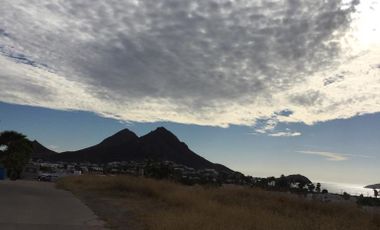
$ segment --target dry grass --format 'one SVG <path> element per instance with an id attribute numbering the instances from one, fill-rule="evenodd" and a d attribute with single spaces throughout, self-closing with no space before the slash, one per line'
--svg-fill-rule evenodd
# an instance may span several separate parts
<path id="1" fill-rule="evenodd" d="M 140 222 L 144 223 L 141 227 L 145 229 L 170 230 L 191 230 L 195 229 L 214 230 L 231 229 L 284 230 L 355 230 L 380 230 L 380 216 L 363 212 L 359 207 L 351 204 L 327 204 L 310 201 L 290 194 L 271 192 L 255 189 L 234 186 L 219 188 L 208 188 L 197 186 L 189 187 L 165 181 L 158 181 L 150 179 L 125 176 L 108 177 L 92 176 L 81 176 L 64 178 L 58 182 L 58 186 L 72 191 L 77 194 L 89 193 L 96 194 L 99 200 L 105 197 L 112 200 L 115 208 L 122 210 L 122 206 L 127 207 Z M 115 226 L 122 224 L 117 221 L 112 221 L 113 216 L 104 217 Z M 87 205 L 92 207 L 91 203 Z"/>

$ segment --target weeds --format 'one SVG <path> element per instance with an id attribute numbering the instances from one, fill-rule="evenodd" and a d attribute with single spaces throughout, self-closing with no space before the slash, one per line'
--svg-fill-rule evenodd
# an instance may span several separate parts
<path id="1" fill-rule="evenodd" d="M 136 214 L 140 217 L 147 229 L 168 230 L 190 230 L 194 229 L 215 230 L 226 229 L 289 230 L 366 230 L 379 229 L 379 214 L 368 215 L 357 206 L 352 204 L 329 204 L 311 201 L 291 194 L 264 191 L 260 189 L 234 186 L 215 188 L 206 188 L 199 186 L 186 186 L 166 181 L 161 181 L 150 179 L 125 176 L 81 176 L 79 177 L 69 177 L 58 181 L 58 186 L 75 192 L 86 191 L 96 193 L 100 196 L 112 197 L 128 203 L 126 196 L 131 195 L 140 200 L 142 204 L 150 203 L 149 208 L 139 208 Z"/>

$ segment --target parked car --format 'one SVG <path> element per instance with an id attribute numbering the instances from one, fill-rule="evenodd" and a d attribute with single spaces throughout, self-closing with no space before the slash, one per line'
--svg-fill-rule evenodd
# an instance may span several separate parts
<path id="1" fill-rule="evenodd" d="M 38 179 L 40 181 L 54 182 L 55 181 L 58 179 L 58 176 L 49 174 L 43 174 L 39 176 Z"/>

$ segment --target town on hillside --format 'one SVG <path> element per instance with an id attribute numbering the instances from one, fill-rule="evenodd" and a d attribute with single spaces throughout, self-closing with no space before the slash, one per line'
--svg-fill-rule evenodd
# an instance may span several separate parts
<path id="1" fill-rule="evenodd" d="M 30 142 L 21 134 L 14 132 L 2 132 L 2 138 L 7 149 L 3 150 L 2 165 L 0 165 L 0 181 L 8 176 L 12 179 L 20 179 L 46 181 L 55 181 L 62 177 L 71 176 L 77 176 L 89 174 L 103 176 L 126 175 L 168 180 L 187 185 L 196 185 L 219 186 L 232 185 L 258 187 L 268 190 L 298 194 L 313 200 L 319 200 L 325 202 L 338 201 L 348 201 L 371 206 L 380 206 L 380 199 L 378 199 L 378 190 L 374 188 L 374 197 L 352 196 L 345 192 L 341 194 L 330 194 L 326 188 L 322 188 L 320 183 L 314 183 L 304 176 L 300 175 L 293 175 L 263 178 L 248 176 L 222 165 L 213 163 L 203 158 L 192 151 L 172 133 L 164 128 L 160 127 L 144 136 L 139 137 L 129 130 L 123 130 L 108 138 L 97 145 L 76 152 L 56 153 L 46 148 L 37 142 Z M 23 145 L 18 142 L 8 142 L 13 138 L 23 140 L 27 144 Z M 14 148 L 19 150 L 13 153 L 9 152 Z M 118 154 L 108 154 L 107 149 L 112 152 Z M 127 160 L 110 160 L 123 158 Z M 133 151 L 140 153 L 133 155 Z M 91 162 L 83 159 L 91 159 Z M 146 156 L 142 160 L 141 156 Z"/>
<path id="2" fill-rule="evenodd" d="M 48 162 L 40 159 L 31 161 L 25 166 L 20 179 L 46 181 L 53 182 L 62 177 L 69 176 L 91 175 L 106 176 L 126 175 L 169 180 L 186 185 L 194 185 L 221 186 L 234 185 L 254 187 L 259 187 L 267 190 L 274 191 L 287 192 L 301 195 L 311 200 L 317 200 L 323 202 L 347 202 L 356 203 L 371 206 L 380 206 L 380 199 L 376 199 L 379 192 L 374 188 L 375 198 L 360 196 L 352 196 L 345 192 L 341 194 L 330 194 L 327 189 L 322 188 L 320 183 L 313 183 L 307 178 L 301 175 L 292 175 L 286 176 L 282 175 L 278 178 L 272 177 L 264 178 L 247 176 L 239 172 L 231 171 L 223 171 L 219 172 L 214 169 L 196 169 L 170 161 L 160 161 L 146 160 L 141 162 L 131 161 L 101 163 L 79 162 L 81 163 L 69 162 Z"/>

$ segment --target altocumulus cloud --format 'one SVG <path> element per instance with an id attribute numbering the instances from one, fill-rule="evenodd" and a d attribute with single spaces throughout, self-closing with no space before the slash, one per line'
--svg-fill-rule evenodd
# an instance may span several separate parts
<path id="1" fill-rule="evenodd" d="M 66 110 L 84 110 L 126 121 L 168 121 L 204 125 L 227 126 L 231 124 L 253 125 L 259 120 L 274 120 L 276 124 L 280 122 L 303 122 L 307 124 L 380 111 L 380 87 L 379 68 L 372 68 L 379 64 L 380 50 L 377 40 L 366 40 L 364 35 L 379 36 L 376 22 L 364 23 L 375 28 L 363 29 L 362 25 L 367 19 L 362 16 L 378 12 L 378 5 L 368 2 L 329 0 L 324 1 L 304 0 L 244 1 L 216 0 L 111 0 L 107 1 L 93 0 L 70 1 L 58 0 L 3 0 L 0 6 L 0 101 Z M 283 132 L 277 136 L 296 136 L 300 133 Z"/>

